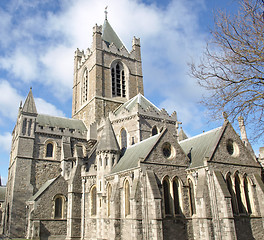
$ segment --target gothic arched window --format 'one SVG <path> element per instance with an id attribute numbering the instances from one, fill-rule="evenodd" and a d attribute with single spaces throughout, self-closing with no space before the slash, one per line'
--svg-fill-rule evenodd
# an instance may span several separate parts
<path id="1" fill-rule="evenodd" d="M 166 216 L 167 214 L 171 214 L 170 199 L 171 198 L 170 195 L 170 184 L 168 179 L 166 178 L 165 177 L 162 183 L 163 189 L 164 206 L 165 208 L 165 212 Z"/>
<path id="2" fill-rule="evenodd" d="M 180 208 L 179 192 L 179 182 L 177 178 L 176 177 L 173 181 L 173 192 L 174 208 L 174 212 L 175 214 L 179 214 L 181 213 Z"/>
<path id="3" fill-rule="evenodd" d="M 125 129 L 123 128 L 121 131 L 120 135 L 121 137 L 121 149 L 127 148 L 127 133 Z"/>
<path id="4" fill-rule="evenodd" d="M 107 202 L 108 208 L 107 209 L 108 215 L 109 217 L 111 213 L 111 209 L 110 206 L 111 208 L 110 202 L 111 198 L 112 190 L 111 184 L 109 184 L 107 190 Z"/>
<path id="5" fill-rule="evenodd" d="M 189 195 L 190 207 L 191 215 L 196 214 L 196 208 L 195 204 L 194 189 L 193 183 L 189 178 L 188 181 L 189 191 Z"/>
<path id="6" fill-rule="evenodd" d="M 96 202 L 97 200 L 96 193 L 97 195 L 96 190 L 96 186 L 93 186 L 91 190 L 91 215 L 96 215 L 97 209 L 96 210 L 97 205 Z"/>
<path id="7" fill-rule="evenodd" d="M 237 213 L 237 210 L 235 198 L 234 195 L 235 197 L 232 185 L 232 180 L 231 182 L 230 174 L 228 174 L 226 178 L 226 181 L 227 187 L 231 196 L 231 201 L 233 213 Z"/>
<path id="8" fill-rule="evenodd" d="M 54 217 L 57 218 L 62 218 L 63 214 L 63 200 L 61 196 L 59 196 L 55 198 L 55 209 L 54 213 L 55 211 Z"/>
<path id="9" fill-rule="evenodd" d="M 153 136 L 157 134 L 158 134 L 158 130 L 156 126 L 155 125 L 152 129 L 152 136 Z"/>
<path id="10" fill-rule="evenodd" d="M 111 68 L 112 86 L 112 96 L 115 97 L 126 97 L 126 85 L 125 74 L 123 66 L 120 62 L 118 62 Z"/>
<path id="11" fill-rule="evenodd" d="M 252 210 L 250 202 L 249 185 L 248 187 L 249 183 L 247 177 L 245 177 L 244 180 L 244 187 L 245 197 L 247 208 L 248 213 L 251 214 L 252 212 Z"/>
<path id="12" fill-rule="evenodd" d="M 83 77 L 83 85 L 82 94 L 82 98 L 83 102 L 86 102 L 88 99 L 88 71 L 89 70 L 85 69 Z"/>
<path id="13" fill-rule="evenodd" d="M 46 147 L 46 157 L 53 157 L 53 144 L 52 143 L 48 143 Z"/>
<path id="14" fill-rule="evenodd" d="M 239 177 L 236 173 L 235 178 L 235 184 L 236 198 L 238 206 L 238 209 L 239 213 L 243 213 L 244 212 L 243 208 L 244 209 L 241 197 L 240 181 Z"/>
<path id="15" fill-rule="evenodd" d="M 125 201 L 125 216 L 129 215 L 130 213 L 130 188 L 128 180 L 126 180 L 124 185 Z"/>

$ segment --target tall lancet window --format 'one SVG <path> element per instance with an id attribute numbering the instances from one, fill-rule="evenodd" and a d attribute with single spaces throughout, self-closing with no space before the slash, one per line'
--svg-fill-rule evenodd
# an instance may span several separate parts
<path id="1" fill-rule="evenodd" d="M 115 96 L 120 97 L 126 97 L 126 87 L 125 74 L 123 66 L 121 63 L 117 63 L 111 68 L 112 86 L 112 96 L 115 97 Z"/>
<path id="2" fill-rule="evenodd" d="M 83 79 L 83 83 L 82 98 L 83 102 L 86 102 L 88 99 L 88 72 L 87 67 L 84 72 Z"/>

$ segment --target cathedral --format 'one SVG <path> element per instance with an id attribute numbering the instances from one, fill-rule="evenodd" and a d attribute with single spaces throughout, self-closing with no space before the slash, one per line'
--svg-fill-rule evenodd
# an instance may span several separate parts
<path id="1" fill-rule="evenodd" d="M 16 124 L 13 131 L 9 170 L 3 218 L 3 234 L 9 237 L 45 240 L 134 239 L 145 239 L 168 240 L 173 239 L 244 240 L 264 240 L 264 185 L 261 177 L 262 167 L 255 155 L 247 138 L 243 118 L 239 118 L 241 137 L 237 134 L 225 116 L 222 126 L 188 139 L 181 127 L 175 111 L 170 116 L 165 109 L 160 109 L 144 97 L 140 39 L 135 37 L 132 41 L 132 51 L 128 51 L 106 18 L 102 26 L 94 25 L 92 46 L 85 51 L 76 50 L 74 57 L 74 71 L 72 109 L 72 118 L 67 118 L 38 114 L 31 88 L 24 103 L 20 106 Z"/>

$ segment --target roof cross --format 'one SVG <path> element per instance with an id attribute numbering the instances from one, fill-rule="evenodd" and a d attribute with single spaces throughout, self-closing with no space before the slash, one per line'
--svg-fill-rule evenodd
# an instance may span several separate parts
<path id="1" fill-rule="evenodd" d="M 105 9 L 104 14 L 105 12 L 105 20 L 107 20 L 107 14 L 108 14 L 107 10 L 108 6 L 106 6 Z"/>

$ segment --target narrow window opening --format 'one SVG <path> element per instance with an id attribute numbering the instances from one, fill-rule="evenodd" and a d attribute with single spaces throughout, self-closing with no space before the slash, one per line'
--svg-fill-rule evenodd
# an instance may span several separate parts
<path id="1" fill-rule="evenodd" d="M 127 133 L 125 129 L 122 129 L 121 132 L 121 149 L 126 149 L 127 147 Z"/>
<path id="2" fill-rule="evenodd" d="M 96 197 L 97 199 L 96 194 L 96 187 L 94 186 L 91 191 L 91 215 L 96 215 Z"/>
<path id="3" fill-rule="evenodd" d="M 248 181 L 246 177 L 244 180 L 244 189 L 246 201 L 247 206 L 247 210 L 250 215 L 252 212 L 250 201 L 249 192 Z"/>
<path id="4" fill-rule="evenodd" d="M 126 84 L 125 73 L 123 67 L 124 66 L 120 63 L 117 63 L 116 65 L 112 67 L 111 71 L 112 85 L 112 95 L 113 97 L 117 96 L 118 97 L 126 97 Z"/>
<path id="5" fill-rule="evenodd" d="M 62 207 L 63 203 L 62 205 L 63 202 L 62 197 L 57 197 L 55 200 L 55 218 L 62 218 Z"/>
<path id="6" fill-rule="evenodd" d="M 28 136 L 32 135 L 31 134 L 32 120 L 32 119 L 29 120 L 28 129 Z"/>
<path id="7" fill-rule="evenodd" d="M 165 212 L 166 216 L 167 214 L 171 214 L 170 201 L 170 196 L 169 183 L 167 179 L 164 179 L 163 182 L 163 192 L 164 202 Z"/>
<path id="8" fill-rule="evenodd" d="M 110 207 L 111 207 L 110 203 L 112 191 L 112 188 L 110 184 L 108 185 L 107 198 L 107 203 L 108 209 L 107 207 L 108 216 L 110 216 L 111 211 Z"/>
<path id="9" fill-rule="evenodd" d="M 48 143 L 46 149 L 46 157 L 53 157 L 53 144 L 52 143 Z"/>
<path id="10" fill-rule="evenodd" d="M 180 214 L 180 208 L 179 193 L 179 184 L 177 180 L 174 180 L 173 183 L 173 188 L 174 204 L 174 208 L 175 214 Z"/>
<path id="11" fill-rule="evenodd" d="M 239 213 L 243 213 L 244 212 L 243 210 L 243 206 L 241 197 L 240 182 L 238 175 L 236 175 L 235 178 L 235 186 L 236 196 L 238 207 Z"/>
<path id="12" fill-rule="evenodd" d="M 130 213 L 130 188 L 129 183 L 126 179 L 125 186 L 125 216 L 129 215 Z"/>
<path id="13" fill-rule="evenodd" d="M 191 215 L 196 214 L 196 208 L 195 203 L 194 190 L 193 183 L 189 178 L 188 182 L 189 186 L 189 197 L 190 205 Z"/>
<path id="14" fill-rule="evenodd" d="M 88 71 L 89 70 L 85 69 L 83 79 L 83 102 L 86 102 L 88 99 Z"/>
<path id="15" fill-rule="evenodd" d="M 229 174 L 226 179 L 227 187 L 231 196 L 231 201 L 233 213 L 237 213 L 236 203 L 235 200 L 234 195 L 235 197 L 234 192 L 232 186 L 232 184 L 231 179 Z"/>
<path id="16" fill-rule="evenodd" d="M 27 124 L 27 120 L 26 117 L 23 121 L 22 132 L 23 135 L 27 134 L 26 133 Z"/>
<path id="17" fill-rule="evenodd" d="M 158 130 L 156 126 L 155 125 L 152 129 L 152 136 L 153 136 L 157 134 L 158 134 Z"/>

